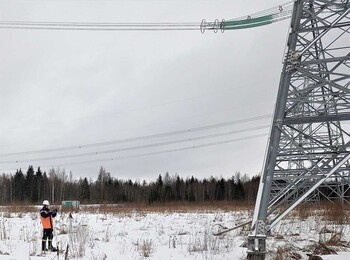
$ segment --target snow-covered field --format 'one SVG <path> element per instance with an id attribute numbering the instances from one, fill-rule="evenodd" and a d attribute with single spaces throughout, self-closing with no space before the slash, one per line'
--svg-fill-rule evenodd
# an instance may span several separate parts
<path id="1" fill-rule="evenodd" d="M 124 260 L 133 259 L 157 259 L 161 260 L 172 259 L 224 260 L 245 259 L 246 255 L 245 241 L 250 227 L 237 229 L 222 236 L 213 236 L 212 232 L 221 224 L 227 227 L 232 227 L 251 219 L 253 213 L 249 210 L 229 211 L 162 211 L 158 212 L 138 211 L 132 211 L 120 213 L 89 213 L 82 211 L 72 214 L 73 218 L 71 220 L 68 213 L 61 213 L 55 218 L 54 245 L 58 244 L 62 251 L 59 256 L 54 251 L 41 256 L 41 241 L 42 231 L 38 212 L 22 213 L 0 212 L 0 259 L 13 260 L 65 259 L 66 250 L 69 243 L 68 259 L 119 259 Z M 317 251 L 323 244 L 328 249 L 333 248 L 338 254 L 332 252 L 328 255 L 322 255 L 323 259 L 334 260 L 350 260 L 350 253 L 346 252 L 349 247 L 350 225 L 341 225 L 324 221 L 321 217 L 310 217 L 303 219 L 295 215 L 282 221 L 273 230 L 274 237 L 269 238 L 267 242 L 269 251 L 267 259 L 308 259 L 308 253 Z"/>

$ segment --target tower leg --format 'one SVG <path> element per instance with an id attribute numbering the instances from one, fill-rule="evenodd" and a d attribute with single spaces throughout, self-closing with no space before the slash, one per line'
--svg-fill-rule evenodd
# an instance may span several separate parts
<path id="1" fill-rule="evenodd" d="M 262 235 L 255 235 L 257 236 L 250 235 L 252 236 L 248 236 L 248 243 L 247 260 L 265 260 L 266 252 L 266 236 Z"/>

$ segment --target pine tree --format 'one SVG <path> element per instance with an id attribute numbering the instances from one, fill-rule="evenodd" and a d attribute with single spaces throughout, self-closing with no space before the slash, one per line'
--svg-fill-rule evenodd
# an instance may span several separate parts
<path id="1" fill-rule="evenodd" d="M 39 202 L 43 196 L 43 176 L 40 168 L 39 166 L 35 174 L 34 179 L 33 196 L 33 202 L 35 202 L 39 203 Z"/>
<path id="2" fill-rule="evenodd" d="M 86 177 L 81 181 L 80 180 L 81 185 L 80 183 L 80 199 L 83 201 L 89 202 L 90 198 L 90 186 Z"/>
<path id="3" fill-rule="evenodd" d="M 25 195 L 27 199 L 29 202 L 33 202 L 34 186 L 34 169 L 32 165 L 31 164 L 28 168 L 25 179 Z"/>
<path id="4" fill-rule="evenodd" d="M 25 179 L 21 169 L 17 170 L 15 175 L 14 178 L 14 190 L 13 188 L 14 193 L 14 197 L 15 201 L 22 201 L 24 197 L 25 183 Z"/>

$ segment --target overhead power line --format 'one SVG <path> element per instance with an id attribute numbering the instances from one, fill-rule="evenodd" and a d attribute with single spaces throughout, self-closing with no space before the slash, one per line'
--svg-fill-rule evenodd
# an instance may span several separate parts
<path id="1" fill-rule="evenodd" d="M 213 22 L 207 22 L 203 19 L 201 23 L 197 22 L 182 22 L 172 23 L 168 22 L 158 23 L 128 23 L 112 22 L 108 23 L 88 22 L 71 22 L 55 21 L 51 22 L 43 21 L 0 21 L 0 28 L 7 29 L 51 30 L 70 30 L 74 31 L 78 30 L 85 31 L 154 31 L 195 30 L 203 32 L 206 30 L 212 30 L 216 32 L 219 30 L 223 31 L 228 30 L 243 29 L 266 25 L 286 19 L 287 19 L 291 16 L 292 2 L 287 3 L 253 14 L 225 21 L 224 18 L 220 23 L 218 19 Z"/>
<path id="2" fill-rule="evenodd" d="M 177 31 L 186 30 L 200 30 L 200 23 L 100 23 L 78 22 L 42 22 L 20 21 L 0 21 L 0 28 L 7 29 L 19 29 L 42 30 L 51 30 L 90 31 L 156 31 L 179 30 Z"/>
<path id="3" fill-rule="evenodd" d="M 226 140 L 222 141 L 218 141 L 196 145 L 189 146 L 178 148 L 170 149 L 159 151 L 143 153 L 131 155 L 120 156 L 105 158 L 97 159 L 93 159 L 76 162 L 70 162 L 53 165 L 54 164 L 48 165 L 41 165 L 41 167 L 60 167 L 64 166 L 77 165 L 93 163 L 99 162 L 114 161 L 126 159 L 136 158 L 156 155 L 175 152 L 194 149 L 198 149 L 208 147 L 225 144 L 242 141 L 267 136 L 267 133 L 263 134 L 259 134 L 245 137 Z M 5 171 L 13 171 L 17 169 L 15 169 L 9 169 Z"/>
<path id="4" fill-rule="evenodd" d="M 229 131 L 221 133 L 212 134 L 200 136 L 181 139 L 167 141 L 135 146 L 119 148 L 99 151 L 93 151 L 75 154 L 68 154 L 57 156 L 53 156 L 37 158 L 32 158 L 19 160 L 4 161 L 0 161 L 0 163 L 5 164 L 9 164 L 16 163 L 44 161 L 62 159 L 83 157 L 101 155 L 119 152 L 131 151 L 136 150 L 152 148 L 156 147 L 165 146 L 176 144 L 184 143 L 213 138 L 235 134 L 245 132 L 257 130 L 264 129 L 269 127 L 269 125 L 259 126 L 255 127 L 238 130 Z"/>
<path id="5" fill-rule="evenodd" d="M 127 143 L 131 142 L 140 141 L 158 138 L 176 135 L 195 132 L 223 127 L 233 125 L 249 122 L 270 118 L 272 114 L 267 114 L 269 115 L 264 115 L 242 119 L 232 121 L 209 125 L 192 128 L 162 133 L 142 136 L 116 140 L 88 144 L 84 144 L 72 146 L 60 147 L 45 149 L 26 151 L 0 154 L 0 157 L 6 157 L 24 155 L 45 153 L 52 152 L 70 151 L 74 150 L 78 150 L 95 147 L 99 147 L 117 144 Z"/>

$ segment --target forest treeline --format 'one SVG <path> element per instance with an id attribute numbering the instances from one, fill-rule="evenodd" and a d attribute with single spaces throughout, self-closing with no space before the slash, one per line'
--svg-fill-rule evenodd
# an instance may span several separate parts
<path id="1" fill-rule="evenodd" d="M 212 177 L 208 178 L 199 179 L 192 176 L 185 179 L 177 175 L 171 175 L 167 173 L 158 176 L 155 180 L 150 182 L 142 181 L 123 180 L 115 178 L 102 167 L 97 174 L 97 178 L 95 181 L 86 178 L 74 179 L 72 173 L 66 174 L 65 170 L 53 169 L 49 170 L 48 173 L 41 171 L 39 166 L 36 171 L 33 166 L 29 166 L 26 172 L 18 169 L 15 174 L 3 173 L 0 178 L 0 205 L 6 205 L 18 203 L 33 203 L 40 204 L 43 199 L 48 199 L 53 203 L 59 204 L 64 200 L 79 200 L 82 204 L 101 203 L 149 203 L 147 204 L 177 201 L 178 202 L 194 202 L 217 201 L 225 200 L 230 201 L 245 201 L 252 204 L 255 200 L 259 184 L 260 176 L 255 176 L 251 178 L 246 175 L 241 175 L 238 171 L 229 179 Z"/>

